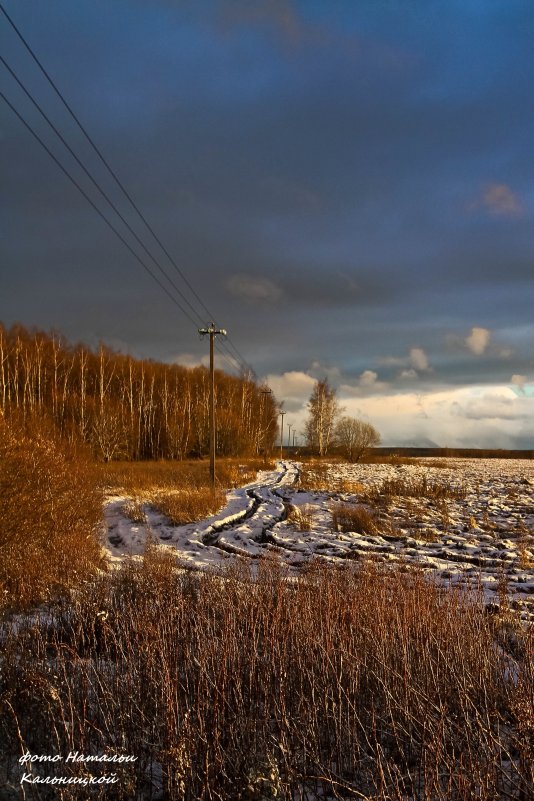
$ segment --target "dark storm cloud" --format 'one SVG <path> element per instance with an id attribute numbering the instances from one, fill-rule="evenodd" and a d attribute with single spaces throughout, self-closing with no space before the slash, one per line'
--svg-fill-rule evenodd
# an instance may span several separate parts
<path id="1" fill-rule="evenodd" d="M 534 252 L 532 213 L 534 103 L 531 87 L 533 10 L 528 2 L 335 2 L 162 2 L 58 2 L 52 5 L 28 1 L 6 5 L 181 266 L 260 373 L 304 369 L 317 360 L 337 366 L 354 381 L 364 370 L 378 371 L 378 381 L 398 382 L 401 368 L 379 366 L 384 357 L 404 359 L 411 348 L 424 348 L 434 371 L 403 380 L 403 386 L 432 386 L 508 380 L 513 373 L 531 373 L 531 280 Z M 4 106 L 0 110 L 2 174 L 2 268 L 5 273 L 3 320 L 63 328 L 74 339 L 112 338 L 157 357 L 201 351 L 193 326 L 182 318 Z M 73 141 L 118 201 L 119 195 L 1 18 L 0 45 L 5 55 Z M 450 348 L 450 336 L 465 337 L 473 326 L 486 327 L 503 347 L 514 345 L 509 359 L 486 355 L 476 359 Z M 52 145 L 53 137 L 5 73 L 1 85 Z M 71 159 L 65 161 L 88 186 Z"/>

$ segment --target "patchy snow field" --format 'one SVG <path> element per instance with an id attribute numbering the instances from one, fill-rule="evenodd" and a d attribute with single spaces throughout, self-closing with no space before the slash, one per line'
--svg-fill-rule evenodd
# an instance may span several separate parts
<path id="1" fill-rule="evenodd" d="M 105 510 L 108 545 L 112 559 L 143 552 L 148 530 L 154 539 L 175 549 L 180 563 L 195 569 L 215 566 L 237 555 L 254 559 L 273 553 L 295 570 L 314 557 L 333 562 L 344 559 L 371 559 L 382 562 L 414 564 L 448 582 L 481 585 L 488 601 L 498 601 L 505 591 L 524 619 L 534 619 L 534 463 L 528 460 L 488 459 L 442 459 L 438 468 L 435 459 L 421 460 L 414 464 L 321 465 L 321 491 L 303 490 L 299 485 L 299 466 L 290 462 L 280 463 L 275 471 L 258 474 L 256 482 L 228 493 L 228 505 L 218 514 L 200 523 L 172 528 L 163 516 L 145 506 L 147 525 L 133 523 L 120 512 L 126 498 L 109 498 Z M 332 509 L 340 504 L 363 506 L 372 515 L 372 532 L 334 529 Z M 385 486 L 421 485 L 425 476 L 429 486 L 443 485 L 460 497 L 437 498 L 423 492 L 414 496 L 382 492 Z M 308 466 L 308 485 L 313 487 L 309 472 L 314 466 Z"/>

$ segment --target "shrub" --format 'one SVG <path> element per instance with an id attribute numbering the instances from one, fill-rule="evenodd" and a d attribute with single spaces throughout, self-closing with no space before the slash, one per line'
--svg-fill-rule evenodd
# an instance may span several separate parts
<path id="1" fill-rule="evenodd" d="M 102 518 L 102 495 L 95 487 L 94 477 L 88 462 L 81 456 L 37 432 L 31 437 L 0 422 L 0 429 L 0 593 L 0 607 L 23 607 L 50 599 L 84 580 L 104 564 L 98 536 Z"/>
<path id="2" fill-rule="evenodd" d="M 378 531 L 374 515 L 363 506 L 359 505 L 340 503 L 332 507 L 332 521 L 334 530 L 344 532 L 353 532 L 361 534 L 374 534 Z"/>
<path id="3" fill-rule="evenodd" d="M 305 504 L 298 506 L 288 504 L 286 508 L 288 522 L 296 527 L 300 531 L 311 531 L 317 510 L 316 506 L 309 504 Z"/>

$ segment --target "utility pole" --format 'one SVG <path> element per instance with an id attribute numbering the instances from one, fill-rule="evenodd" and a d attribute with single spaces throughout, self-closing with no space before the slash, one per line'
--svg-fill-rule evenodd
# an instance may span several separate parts
<path id="1" fill-rule="evenodd" d="M 226 329 L 216 329 L 212 321 L 207 328 L 198 329 L 200 336 L 209 335 L 210 339 L 210 394 L 209 401 L 210 407 L 209 411 L 210 433 L 210 481 L 213 490 L 215 486 L 215 445 L 216 441 L 215 420 L 215 402 L 214 379 L 214 341 L 216 335 L 226 336 Z"/>
<path id="2" fill-rule="evenodd" d="M 280 459 L 284 458 L 283 457 L 283 418 L 286 413 L 285 411 L 280 410 L 279 414 L 280 414 L 281 418 L 280 441 Z"/>
<path id="3" fill-rule="evenodd" d="M 264 404 L 268 395 L 272 395 L 272 390 L 269 388 L 265 388 L 260 391 L 261 398 L 260 425 L 260 437 L 258 445 L 258 452 L 260 443 L 264 443 L 266 431 L 263 430 Z M 267 455 L 265 446 L 263 447 L 264 453 L 264 462 L 267 463 Z"/>

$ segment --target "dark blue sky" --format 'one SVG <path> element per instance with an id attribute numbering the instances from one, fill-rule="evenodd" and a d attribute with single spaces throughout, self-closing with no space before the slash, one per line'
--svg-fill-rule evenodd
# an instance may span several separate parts
<path id="1" fill-rule="evenodd" d="M 534 130 L 534 7 L 529 0 L 316 2 L 236 0 L 206 2 L 67 0 L 1 0 L 203 300 L 259 375 L 269 375 L 296 416 L 313 376 L 329 374 L 350 411 L 370 416 L 388 402 L 380 421 L 388 441 L 435 441 L 534 445 L 528 384 L 534 377 L 532 302 Z M 194 329 L 116 239 L 4 104 L 0 106 L 2 321 L 60 329 L 72 340 L 105 341 L 138 355 L 195 362 L 206 352 Z M 0 51 L 126 215 L 131 212 L 1 14 Z M 95 198 L 93 190 L 2 66 L 1 88 Z M 443 395 L 444 412 L 421 416 L 421 398 L 431 407 Z M 394 427 L 405 401 L 407 411 L 402 433 Z"/>

